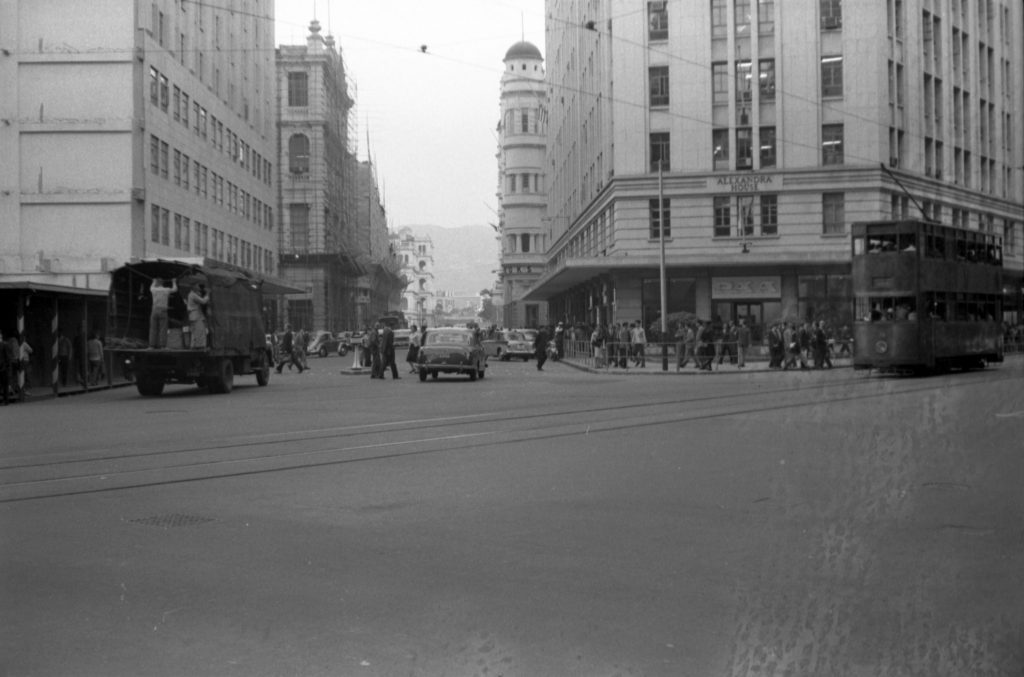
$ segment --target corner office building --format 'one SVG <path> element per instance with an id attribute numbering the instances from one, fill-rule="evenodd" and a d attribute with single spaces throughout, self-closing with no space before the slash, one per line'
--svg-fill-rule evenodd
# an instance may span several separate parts
<path id="1" fill-rule="evenodd" d="M 144 0 L 4 0 L 0 5 L 0 247 L 0 325 L 5 333 L 23 329 L 37 352 L 35 383 L 49 383 L 55 332 L 60 329 L 70 337 L 103 330 L 109 269 L 143 257 L 205 257 L 267 275 L 276 273 L 277 239 L 274 226 L 276 133 L 272 0 L 223 1 Z"/>
<path id="2" fill-rule="evenodd" d="M 661 224 L 664 237 L 669 316 L 749 320 L 759 337 L 764 324 L 783 319 L 852 322 L 849 225 L 856 221 L 919 216 L 915 201 L 935 220 L 1002 236 L 1007 270 L 1007 319 L 1019 323 L 1024 262 L 1024 5 L 1011 0 L 890 0 L 870 4 L 829 0 L 665 0 L 640 3 L 621 0 L 547 0 L 546 50 L 549 99 L 547 176 L 549 232 L 546 270 L 526 298 L 549 301 L 551 318 L 590 323 L 643 320 L 646 325 L 660 325 Z"/>

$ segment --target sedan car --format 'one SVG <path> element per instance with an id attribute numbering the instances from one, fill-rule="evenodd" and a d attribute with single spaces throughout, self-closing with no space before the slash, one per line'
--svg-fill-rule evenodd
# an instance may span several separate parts
<path id="1" fill-rule="evenodd" d="M 535 356 L 535 350 L 534 343 L 537 335 L 537 331 L 532 329 L 514 329 L 506 332 L 507 344 L 507 348 L 500 358 L 506 361 L 512 358 L 519 358 L 527 361 Z"/>
<path id="2" fill-rule="evenodd" d="M 486 366 L 486 356 L 477 334 L 474 330 L 460 327 L 445 327 L 429 329 L 418 353 L 417 362 L 420 381 L 425 381 L 429 375 L 436 379 L 439 374 L 467 374 L 471 381 L 484 378 Z"/>
<path id="3" fill-rule="evenodd" d="M 339 347 L 340 341 L 338 337 L 330 332 L 326 331 L 318 331 L 308 344 L 306 351 L 307 355 L 318 355 L 325 358 L 329 354 L 337 352 Z"/>

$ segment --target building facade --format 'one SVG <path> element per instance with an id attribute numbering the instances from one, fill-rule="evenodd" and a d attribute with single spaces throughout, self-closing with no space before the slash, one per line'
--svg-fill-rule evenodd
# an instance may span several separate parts
<path id="1" fill-rule="evenodd" d="M 527 301 L 522 298 L 543 273 L 548 239 L 545 218 L 547 200 L 545 167 L 547 108 L 547 96 L 541 51 L 531 43 L 523 41 L 510 47 L 504 58 L 505 69 L 501 81 L 498 164 L 499 168 L 499 186 L 500 280 L 504 302 L 502 323 L 509 327 L 536 327 L 547 322 L 547 304 L 542 301 Z"/>
<path id="2" fill-rule="evenodd" d="M 359 163 L 357 178 L 357 215 L 356 248 L 358 259 L 366 273 L 357 279 L 352 297 L 355 304 L 355 327 L 366 327 L 379 317 L 401 307 L 403 294 L 408 282 L 402 272 L 403 267 L 392 243 L 386 216 L 373 163 L 367 160 Z"/>
<path id="3" fill-rule="evenodd" d="M 416 236 L 409 227 L 405 227 L 391 235 L 391 242 L 401 268 L 401 273 L 408 282 L 402 294 L 399 307 L 410 324 L 434 326 L 438 301 L 434 277 L 434 259 L 433 244 L 430 236 Z"/>
<path id="4" fill-rule="evenodd" d="M 340 331 L 358 326 L 352 297 L 357 293 L 356 279 L 368 273 L 356 255 L 357 189 L 357 161 L 353 150 L 351 117 L 355 102 L 350 95 L 344 61 L 331 36 L 322 36 L 319 21 L 311 21 L 306 45 L 280 46 L 277 51 L 277 92 L 281 161 L 279 165 L 280 259 L 281 276 L 305 293 L 288 297 L 286 317 L 293 327 L 314 330 Z"/>
<path id="5" fill-rule="evenodd" d="M 647 1 L 640 13 L 626 0 L 547 0 L 546 47 L 550 98 L 548 129 L 548 242 L 546 270 L 524 298 L 548 300 L 552 317 L 583 323 L 638 321 L 659 330 L 661 323 L 661 268 L 664 260 L 668 325 L 680 318 L 748 320 L 759 337 L 766 324 L 781 320 L 823 319 L 837 325 L 852 322 L 849 232 L 852 221 L 921 216 L 1002 236 L 1008 279 L 1006 307 L 1019 321 L 1024 219 L 1024 19 L 1020 2 L 943 0 L 843 3 L 839 0 L 773 0 Z"/>
<path id="6" fill-rule="evenodd" d="M 270 0 L 195 2 L 179 0 L 97 0 L 86 3 L 28 0 L 9 0 L 0 4 L 0 158 L 0 297 L 4 332 L 25 331 L 41 358 L 36 368 L 50 370 L 55 332 L 81 336 L 103 330 L 108 271 L 128 261 L 148 257 L 204 257 L 272 276 L 277 272 L 276 199 L 276 121 L 273 40 L 274 3 Z"/>

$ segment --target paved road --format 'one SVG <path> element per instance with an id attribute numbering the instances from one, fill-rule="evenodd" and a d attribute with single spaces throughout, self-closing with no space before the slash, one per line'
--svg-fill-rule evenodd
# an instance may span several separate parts
<path id="1" fill-rule="evenodd" d="M 1024 667 L 1024 456 L 1024 366 L 1019 359 L 984 372 L 920 379 L 878 379 L 845 369 L 807 373 L 725 373 L 706 378 L 642 378 L 581 372 L 563 364 L 493 363 L 485 380 L 381 381 L 337 374 L 342 358 L 311 359 L 312 373 L 275 375 L 267 389 L 243 381 L 231 395 L 211 396 L 183 386 L 151 400 L 125 388 L 1 409 L 0 460 L 0 675 L 225 675 L 458 676 L 1019 675 Z"/>

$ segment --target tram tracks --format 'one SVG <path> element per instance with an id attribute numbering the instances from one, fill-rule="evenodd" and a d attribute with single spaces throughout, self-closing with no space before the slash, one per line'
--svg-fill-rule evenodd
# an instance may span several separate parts
<path id="1" fill-rule="evenodd" d="M 868 379 L 858 375 L 843 380 L 709 395 L 697 395 L 605 405 L 542 407 L 528 409 L 514 414 L 488 412 L 464 415 L 326 427 L 314 430 L 297 430 L 224 438 L 206 445 L 159 449 L 136 453 L 83 455 L 79 458 L 37 462 L 14 458 L 0 466 L 0 503 L 114 491 L 198 481 L 301 470 L 361 462 L 379 462 L 397 458 L 535 442 L 550 442 L 564 437 L 681 424 L 685 422 L 835 404 L 873 397 L 906 395 L 936 389 L 936 382 Z M 957 375 L 958 386 L 991 383 L 1019 376 L 983 373 Z"/>

